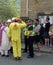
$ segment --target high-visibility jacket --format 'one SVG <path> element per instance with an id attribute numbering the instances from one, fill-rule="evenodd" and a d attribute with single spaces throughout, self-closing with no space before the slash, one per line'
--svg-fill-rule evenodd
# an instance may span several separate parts
<path id="1" fill-rule="evenodd" d="M 35 26 L 36 25 L 28 25 L 30 26 L 26 26 L 24 29 L 24 35 L 27 36 L 34 36 L 35 34 L 35 30 L 34 32 Z M 30 30 L 31 26 L 33 28 L 32 31 L 31 35 L 28 34 L 30 34 Z"/>

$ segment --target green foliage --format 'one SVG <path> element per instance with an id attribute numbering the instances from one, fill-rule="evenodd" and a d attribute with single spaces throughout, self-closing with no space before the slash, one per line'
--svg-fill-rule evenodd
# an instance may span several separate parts
<path id="1" fill-rule="evenodd" d="M 15 17 L 13 16 L 18 16 L 17 6 L 16 1 L 18 0 L 0 0 L 0 19 L 4 20 L 10 18 Z"/>

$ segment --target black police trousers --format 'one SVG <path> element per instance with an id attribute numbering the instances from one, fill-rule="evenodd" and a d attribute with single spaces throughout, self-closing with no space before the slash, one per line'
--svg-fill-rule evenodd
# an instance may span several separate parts
<path id="1" fill-rule="evenodd" d="M 29 56 L 33 57 L 34 55 L 33 45 L 34 41 L 34 36 L 29 36 L 28 38 L 28 42 L 29 52 Z"/>

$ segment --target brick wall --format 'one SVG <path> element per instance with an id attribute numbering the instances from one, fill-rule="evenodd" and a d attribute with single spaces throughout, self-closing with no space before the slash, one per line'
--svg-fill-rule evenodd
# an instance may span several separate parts
<path id="1" fill-rule="evenodd" d="M 48 13 L 52 13 L 53 11 L 53 0 L 38 0 L 38 2 L 35 1 L 37 0 L 29 0 L 28 15 L 30 19 L 31 17 L 33 19 L 37 17 L 37 13 L 41 12 Z M 26 17 L 26 0 L 21 0 L 21 15 L 22 17 Z"/>

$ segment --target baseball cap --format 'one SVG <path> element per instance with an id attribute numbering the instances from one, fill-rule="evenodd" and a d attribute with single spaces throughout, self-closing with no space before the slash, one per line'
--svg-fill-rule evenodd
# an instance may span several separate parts
<path id="1" fill-rule="evenodd" d="M 8 19 L 7 22 L 10 22 L 8 23 L 12 22 L 11 19 Z"/>

